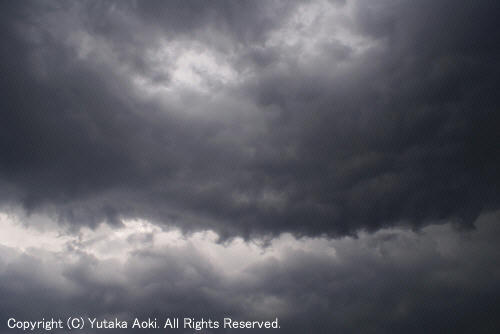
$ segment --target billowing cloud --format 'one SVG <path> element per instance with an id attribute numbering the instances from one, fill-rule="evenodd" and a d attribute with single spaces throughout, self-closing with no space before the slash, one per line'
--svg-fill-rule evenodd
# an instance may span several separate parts
<path id="1" fill-rule="evenodd" d="M 494 30 L 497 4 L 481 0 L 468 5 L 453 2 L 359 1 L 279 2 L 154 2 L 60 2 L 4 4 L 2 12 L 2 111 L 0 155 L 1 199 L 5 206 L 22 206 L 29 212 L 45 212 L 72 226 L 95 225 L 103 221 L 118 225 L 122 219 L 145 219 L 187 230 L 214 230 L 222 236 L 263 236 L 291 232 L 297 235 L 342 235 L 404 223 L 417 226 L 448 218 L 469 226 L 482 211 L 498 208 L 499 164 L 497 151 L 498 107 L 495 83 L 499 68 Z"/>
<path id="2" fill-rule="evenodd" d="M 181 317 L 252 320 L 280 318 L 280 332 L 295 333 L 492 333 L 498 331 L 499 272 L 498 267 L 500 163 L 498 156 L 499 102 L 497 85 L 500 67 L 497 21 L 500 3 L 486 0 L 463 3 L 451 0 L 395 1 L 391 0 L 245 1 L 51 1 L 4 2 L 0 6 L 0 232 L 0 333 L 16 332 L 6 328 L 8 318 L 36 320 L 42 317 L 77 315 L 114 319 Z"/>
<path id="3" fill-rule="evenodd" d="M 274 240 L 265 247 L 236 239 L 224 245 L 214 243 L 215 234 L 200 232 L 186 238 L 177 230 L 161 231 L 153 224 L 143 221 L 129 221 L 119 230 L 102 226 L 95 230 L 85 229 L 77 236 L 67 235 L 53 236 L 23 227 L 15 217 L 4 215 L 0 216 L 2 227 L 13 233 L 29 234 L 42 242 L 52 240 L 55 246 L 50 251 L 29 241 L 18 243 L 3 237 L 0 243 L 11 243 L 1 248 L 0 264 L 2 333 L 13 332 L 6 328 L 6 318 L 33 320 L 42 317 L 82 316 L 133 321 L 134 317 L 163 319 L 176 316 L 221 321 L 225 317 L 241 320 L 273 319 L 278 317 L 282 327 L 277 332 L 296 333 L 313 332 L 372 333 L 402 332 L 413 333 L 472 332 L 489 333 L 498 327 L 497 302 L 500 292 L 497 282 L 499 278 L 497 242 L 499 235 L 498 212 L 479 217 L 476 231 L 458 231 L 449 224 L 428 226 L 419 232 L 402 229 L 383 229 L 373 234 L 363 233 L 357 238 L 347 237 L 335 240 L 324 238 L 295 238 L 288 234 Z M 188 329 L 175 332 L 192 333 L 196 331 Z M 212 332 L 231 332 L 218 329 Z M 146 333 L 154 330 L 137 330 Z"/>

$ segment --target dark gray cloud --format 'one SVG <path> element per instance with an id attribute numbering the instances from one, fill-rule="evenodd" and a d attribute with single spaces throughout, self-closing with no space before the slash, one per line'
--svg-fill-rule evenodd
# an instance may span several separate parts
<path id="1" fill-rule="evenodd" d="M 346 235 L 364 229 L 372 231 L 399 223 L 420 226 L 437 220 L 450 219 L 469 227 L 480 212 L 498 208 L 498 99 L 495 93 L 499 69 L 495 22 L 498 4 L 489 0 L 465 4 L 450 1 L 397 2 L 393 1 L 366 1 L 321 3 L 261 2 L 124 2 L 53 2 L 3 3 L 1 25 L 2 49 L 1 53 L 0 198 L 4 206 L 21 206 L 29 212 L 45 212 L 73 227 L 96 224 L 104 220 L 118 225 L 122 218 L 140 217 L 189 230 L 213 229 L 223 237 L 275 235 L 285 231 L 301 235 Z"/>
<path id="2" fill-rule="evenodd" d="M 0 333 L 7 333 L 6 319 L 80 315 L 123 319 L 173 316 L 220 319 L 228 315 L 241 320 L 279 317 L 285 333 L 498 333 L 499 263 L 499 100 L 496 94 L 500 69 L 497 20 L 500 4 L 495 1 L 339 1 L 53 1 L 3 2 L 0 6 L 0 227 Z"/>
<path id="3" fill-rule="evenodd" d="M 222 246 L 212 243 L 203 243 L 195 238 L 178 245 L 160 247 L 147 240 L 140 249 L 133 250 L 133 243 L 127 244 L 118 258 L 102 259 L 92 255 L 93 245 L 78 248 L 74 244 L 62 251 L 44 252 L 34 249 L 23 252 L 2 246 L 0 253 L 0 280 L 2 333 L 16 332 L 4 328 L 9 317 L 20 319 L 69 315 L 127 319 L 172 316 L 220 319 L 227 315 L 239 319 L 257 319 L 279 316 L 283 328 L 276 332 L 297 333 L 312 332 L 321 333 L 397 333 L 446 333 L 494 333 L 499 327 L 497 300 L 500 296 L 497 245 L 499 232 L 498 212 L 479 217 L 476 231 L 457 232 L 450 224 L 427 227 L 418 232 L 401 229 L 386 229 L 373 234 L 363 234 L 359 238 L 295 240 L 291 238 L 275 242 L 261 256 L 236 258 L 243 268 L 238 270 L 217 262 L 224 258 L 209 255 Z M 230 244 L 218 254 L 227 257 L 238 255 L 237 246 Z M 107 234 L 107 242 L 113 243 L 114 236 Z M 273 252 L 265 258 L 266 252 Z"/>

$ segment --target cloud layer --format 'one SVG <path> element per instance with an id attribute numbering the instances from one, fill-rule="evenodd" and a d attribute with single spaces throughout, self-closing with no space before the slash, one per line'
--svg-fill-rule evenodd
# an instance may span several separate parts
<path id="1" fill-rule="evenodd" d="M 15 332 L 6 328 L 8 317 L 27 320 L 74 315 L 123 319 L 173 316 L 218 319 L 229 316 L 237 320 L 280 319 L 282 333 L 497 333 L 499 328 L 499 233 L 500 187 L 498 78 L 500 73 L 497 19 L 499 1 L 406 0 L 260 1 L 52 1 L 3 2 L 0 6 L 0 299 L 0 333 Z"/>
<path id="2" fill-rule="evenodd" d="M 159 232 L 155 226 L 147 222 L 131 221 L 123 228 L 111 232 L 104 227 L 83 232 L 77 237 L 67 236 L 58 248 L 50 251 L 31 245 L 21 253 L 14 243 L 1 249 L 0 272 L 2 303 L 0 318 L 32 319 L 75 315 L 112 319 L 132 320 L 136 317 L 161 319 L 176 316 L 220 320 L 224 317 L 245 320 L 279 318 L 282 328 L 276 332 L 299 333 L 313 331 L 319 333 L 390 333 L 394 332 L 417 333 L 469 332 L 492 333 L 499 327 L 497 301 L 500 296 L 497 242 L 499 234 L 498 212 L 479 217 L 476 231 L 458 232 L 448 224 L 428 226 L 418 233 L 402 229 L 385 229 L 373 234 L 363 234 L 356 238 L 345 237 L 339 240 L 316 238 L 295 239 L 290 235 L 283 235 L 265 248 L 236 239 L 224 246 L 214 243 L 215 235 L 199 233 L 185 239 L 178 231 Z M 30 233 L 13 218 L 3 215 L 1 223 L 20 233 Z M 192 334 L 194 330 L 178 331 Z"/>
<path id="3" fill-rule="evenodd" d="M 446 218 L 469 226 L 481 211 L 498 208 L 498 99 L 495 93 L 499 67 L 495 23 L 498 4 L 484 0 L 465 5 L 450 1 L 381 1 L 358 1 L 299 3 L 274 1 L 205 3 L 196 1 L 167 2 L 29 2 L 3 5 L 1 27 L 3 44 L 1 68 L 2 112 L 0 151 L 1 202 L 8 206 L 22 206 L 29 212 L 46 212 L 72 226 L 95 225 L 103 221 L 118 224 L 122 219 L 143 218 L 193 231 L 211 229 L 223 236 L 260 236 L 291 232 L 297 235 L 343 235 L 402 223 L 418 226 Z"/>

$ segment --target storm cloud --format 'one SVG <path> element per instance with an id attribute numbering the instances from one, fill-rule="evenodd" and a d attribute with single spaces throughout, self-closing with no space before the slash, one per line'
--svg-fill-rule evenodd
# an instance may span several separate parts
<path id="1" fill-rule="evenodd" d="M 499 298 L 500 126 L 498 88 L 500 62 L 497 21 L 500 5 L 497 1 L 320 0 L 316 1 L 51 1 L 1 2 L 0 11 L 0 333 L 16 332 L 6 327 L 8 318 L 29 320 L 76 315 L 112 319 L 183 317 L 246 320 L 279 320 L 282 333 L 498 333 Z"/>
<path id="2" fill-rule="evenodd" d="M 0 158 L 1 201 L 6 205 L 22 206 L 29 212 L 48 212 L 67 224 L 94 226 L 103 221 L 119 224 L 122 218 L 145 218 L 191 231 L 212 229 L 224 236 L 262 236 L 290 232 L 300 235 L 342 235 L 399 224 L 418 226 L 447 218 L 469 227 L 481 211 L 498 208 L 498 99 L 495 94 L 499 67 L 495 25 L 498 3 L 482 1 L 462 5 L 452 1 L 426 1 L 415 3 L 396 1 L 310 2 L 195 2 L 53 2 L 4 3 L 2 13 L 2 110 Z"/>

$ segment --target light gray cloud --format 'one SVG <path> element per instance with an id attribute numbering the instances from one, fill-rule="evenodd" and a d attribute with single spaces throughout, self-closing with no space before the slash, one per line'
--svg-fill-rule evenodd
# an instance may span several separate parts
<path id="1" fill-rule="evenodd" d="M 235 240 L 225 246 L 213 242 L 213 236 L 198 234 L 186 239 L 176 232 L 156 232 L 156 241 L 146 242 L 139 247 L 126 236 L 131 233 L 146 236 L 154 225 L 144 222 L 111 232 L 104 230 L 90 231 L 82 240 L 100 235 L 104 238 L 100 243 L 117 245 L 119 252 L 111 253 L 99 249 L 99 244 L 93 243 L 52 251 L 30 248 L 22 252 L 15 246 L 1 248 L 0 255 L 0 273 L 2 301 L 1 318 L 35 318 L 76 314 L 121 319 L 173 316 L 220 319 L 229 316 L 239 319 L 259 319 L 279 316 L 283 332 L 292 333 L 314 332 L 370 333 L 403 332 L 416 333 L 468 332 L 489 333 L 499 326 L 496 301 L 500 293 L 497 282 L 499 277 L 497 244 L 498 236 L 498 212 L 481 216 L 477 223 L 477 230 L 458 232 L 450 224 L 429 226 L 418 232 L 402 229 L 385 229 L 373 234 L 363 233 L 357 238 L 348 237 L 336 240 L 324 238 L 306 238 L 299 240 L 285 234 L 265 248 Z M 235 266 L 229 265 L 232 256 L 237 259 Z"/>

